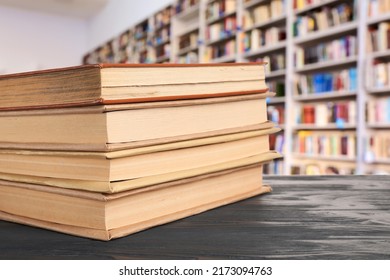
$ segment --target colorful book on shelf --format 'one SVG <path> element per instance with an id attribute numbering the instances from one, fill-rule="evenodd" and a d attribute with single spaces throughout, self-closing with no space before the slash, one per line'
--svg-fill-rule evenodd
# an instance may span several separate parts
<path id="1" fill-rule="evenodd" d="M 0 110 L 8 110 L 50 107 L 66 107 L 78 105 L 134 103 L 135 102 L 203 98 L 221 96 L 241 95 L 266 92 L 264 66 L 260 63 L 236 63 L 232 64 L 154 64 L 150 65 L 140 64 L 111 64 L 89 65 L 6 75 L 0 76 L 0 87 L 2 91 Z"/>
<path id="2" fill-rule="evenodd" d="M 327 72 L 322 72 L 313 74 L 305 75 L 300 75 L 296 80 L 296 91 L 298 95 L 325 94 L 328 92 L 339 92 L 343 91 L 348 92 L 353 92 L 357 90 L 357 68 L 350 68 L 337 71 Z"/>

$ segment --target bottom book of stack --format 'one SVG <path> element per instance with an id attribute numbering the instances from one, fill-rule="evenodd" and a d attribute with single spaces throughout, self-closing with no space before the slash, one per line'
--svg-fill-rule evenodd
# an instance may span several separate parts
<path id="1" fill-rule="evenodd" d="M 152 227 L 193 215 L 214 208 L 271 191 L 271 187 L 262 185 L 262 172 L 263 164 L 275 158 L 280 157 L 278 153 L 270 151 L 253 157 L 237 161 L 236 166 L 230 165 L 226 168 L 206 173 L 189 172 L 189 177 L 116 193 L 103 193 L 33 184 L 0 180 L 0 219 L 44 228 L 79 236 L 102 240 L 108 240 L 121 237 Z"/>

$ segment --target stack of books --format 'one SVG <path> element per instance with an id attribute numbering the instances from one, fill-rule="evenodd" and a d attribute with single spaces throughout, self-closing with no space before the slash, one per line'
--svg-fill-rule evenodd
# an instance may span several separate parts
<path id="1" fill-rule="evenodd" d="M 280 157 L 279 153 L 269 150 L 269 135 L 279 131 L 267 118 L 266 99 L 270 94 L 265 84 L 264 65 L 260 63 L 208 64 L 180 65 L 175 64 L 141 65 L 120 64 L 116 65 L 89 65 L 0 76 L 1 101 L 0 108 L 0 219 L 96 239 L 109 240 L 202 212 L 220 206 L 270 191 L 270 187 L 262 186 L 262 168 L 264 163 Z"/>

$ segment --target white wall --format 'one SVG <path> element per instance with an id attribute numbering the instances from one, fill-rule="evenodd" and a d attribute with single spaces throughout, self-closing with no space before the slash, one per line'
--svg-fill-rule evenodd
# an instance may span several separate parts
<path id="1" fill-rule="evenodd" d="M 86 21 L 77 19 L 42 13 L 25 11 L 1 6 L 0 9 L 0 74 L 69 66 L 80 64 L 82 55 L 84 54 L 87 48 L 87 26 Z"/>
<path id="2" fill-rule="evenodd" d="M 71 66 L 81 64 L 83 55 L 100 45 L 117 36 L 140 21 L 150 16 L 160 9 L 174 2 L 173 0 L 110 0 L 99 14 L 87 20 L 44 13 L 30 11 L 0 6 L 0 74 L 12 73 L 35 70 Z"/>
<path id="3" fill-rule="evenodd" d="M 111 0 L 100 13 L 88 21 L 87 26 L 87 52 L 93 50 L 98 46 L 114 38 L 124 31 L 138 23 L 142 20 L 150 16 L 162 8 L 163 8 L 174 2 L 174 0 Z"/>

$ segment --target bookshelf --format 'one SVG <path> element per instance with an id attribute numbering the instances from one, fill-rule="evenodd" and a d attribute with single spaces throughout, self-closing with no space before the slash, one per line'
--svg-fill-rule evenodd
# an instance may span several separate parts
<path id="1" fill-rule="evenodd" d="M 155 63 L 160 63 L 169 62 L 171 58 L 171 34 L 170 36 L 171 28 L 171 17 L 173 13 L 173 6 L 169 6 L 158 12 L 152 16 L 152 20 L 153 24 L 151 35 L 153 50 L 155 54 L 153 59 Z"/>
<path id="2" fill-rule="evenodd" d="M 114 62 L 143 63 L 204 63 L 262 61 L 267 61 L 267 85 L 277 96 L 267 99 L 269 119 L 280 124 L 282 130 L 270 142 L 272 147 L 283 153 L 284 158 L 267 167 L 269 173 L 282 174 L 336 174 L 358 174 L 390 172 L 390 162 L 385 159 L 390 157 L 390 115 L 377 112 L 390 112 L 390 43 L 390 1 L 382 0 L 176 0 L 169 6 L 156 12 L 128 29 L 115 38 L 91 51 L 84 58 L 84 63 Z M 302 153 L 295 148 L 302 133 L 312 133 L 311 139 L 326 139 L 330 134 L 339 137 L 338 142 L 349 143 L 349 153 L 353 153 L 354 157 L 345 157 L 344 151 L 337 154 Z M 321 153 L 329 151 L 317 146 Z"/>
<path id="3" fill-rule="evenodd" d="M 390 33 L 390 5 L 389 1 L 373 1 L 369 0 L 367 3 L 365 29 L 367 33 L 365 45 L 367 54 L 366 64 L 367 70 L 365 92 L 366 90 L 366 122 L 364 142 L 364 155 L 365 173 L 381 174 L 390 172 L 390 164 L 389 160 L 390 156 L 390 116 L 389 112 L 390 106 Z"/>
<path id="4" fill-rule="evenodd" d="M 357 164 L 358 153 L 357 148 L 357 103 L 358 89 L 357 85 L 358 77 L 358 42 L 359 38 L 358 27 L 358 11 L 354 1 L 305 1 L 293 0 L 294 9 L 292 13 L 293 29 L 292 47 L 293 53 L 290 61 L 292 65 L 293 93 L 292 104 L 294 109 L 290 113 L 294 120 L 292 127 L 292 151 L 291 170 L 298 174 L 353 174 L 359 172 Z"/>

